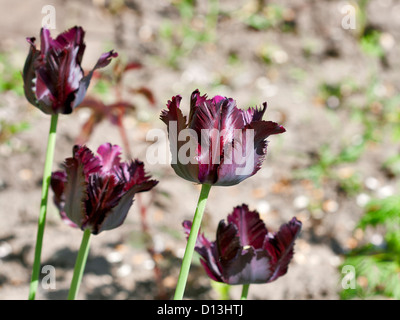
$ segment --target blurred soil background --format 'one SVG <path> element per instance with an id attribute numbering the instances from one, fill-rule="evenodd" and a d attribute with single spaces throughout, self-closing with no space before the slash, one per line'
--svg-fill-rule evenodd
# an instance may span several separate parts
<path id="1" fill-rule="evenodd" d="M 359 228 L 358 224 L 370 199 L 385 199 L 398 195 L 400 121 L 400 2 L 393 0 L 367 0 L 349 3 L 339 1 L 187 0 L 147 0 L 24 1 L 0 0 L 0 299 L 27 299 L 31 273 L 41 192 L 41 181 L 50 118 L 28 104 L 23 94 L 21 74 L 29 46 L 24 38 L 35 36 L 38 44 L 44 6 L 51 5 L 56 9 L 56 30 L 52 30 L 53 36 L 77 24 L 85 29 L 86 50 L 83 61 L 84 70 L 90 70 L 102 52 L 115 49 L 120 56 L 93 78 L 88 96 L 107 105 L 114 105 L 109 114 L 101 113 L 98 101 L 92 109 L 82 106 L 70 115 L 59 117 L 54 169 L 58 169 L 65 158 L 70 157 L 74 143 L 85 140 L 92 151 L 105 141 L 124 146 L 125 158 L 138 158 L 145 162 L 145 169 L 160 182 L 154 190 L 137 198 L 125 222 L 120 228 L 92 237 L 90 253 L 79 295 L 79 299 L 172 299 L 186 240 L 181 225 L 183 220 L 192 219 L 200 188 L 178 177 L 167 163 L 151 163 L 146 153 L 154 142 L 145 138 L 152 128 L 166 130 L 158 115 L 171 97 L 180 93 L 184 112 L 188 114 L 190 93 L 196 89 L 212 98 L 216 94 L 234 98 L 241 109 L 269 102 L 265 118 L 285 125 L 287 132 L 270 138 L 267 158 L 260 172 L 235 187 L 212 187 L 201 230 L 213 241 L 218 221 L 227 217 L 235 206 L 245 203 L 260 213 L 270 231 L 274 231 L 294 216 L 303 222 L 302 232 L 295 246 L 295 254 L 287 275 L 270 284 L 250 286 L 249 299 L 338 299 L 343 296 L 342 266 L 347 253 L 364 243 L 379 247 L 385 243 L 385 228 Z M 51 192 L 41 264 L 54 266 L 56 273 L 56 289 L 39 286 L 38 299 L 66 299 L 82 231 L 63 224 L 51 199 Z M 190 299 L 240 298 L 241 287 L 224 288 L 211 283 L 195 256 L 185 296 Z M 348 3 L 355 9 L 355 29 L 346 29 L 341 25 L 348 11 Z M 357 277 L 357 287 L 369 289 L 369 277 Z M 379 298 L 394 297 L 377 290 Z M 87 127 L 98 121 L 90 135 Z M 168 147 L 166 139 L 160 139 L 160 145 Z"/>

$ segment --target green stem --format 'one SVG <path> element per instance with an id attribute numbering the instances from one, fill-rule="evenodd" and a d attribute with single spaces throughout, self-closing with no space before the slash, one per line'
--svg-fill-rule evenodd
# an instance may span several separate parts
<path id="1" fill-rule="evenodd" d="M 37 237 L 36 242 L 35 253 L 30 286 L 29 293 L 29 300 L 34 300 L 38 286 L 40 271 L 41 255 L 44 231 L 47 211 L 48 193 L 50 183 L 52 166 L 54 155 L 56 136 L 57 123 L 58 119 L 58 115 L 51 115 L 51 121 L 49 133 L 43 176 L 42 190 L 40 210 L 38 222 Z"/>
<path id="2" fill-rule="evenodd" d="M 174 300 L 182 300 L 185 289 L 190 267 L 194 251 L 195 245 L 200 228 L 201 223 L 204 211 L 211 186 L 212 185 L 204 184 L 203 183 L 197 206 L 193 220 L 191 230 L 188 239 L 184 255 L 178 280 L 174 297 Z"/>
<path id="3" fill-rule="evenodd" d="M 91 233 L 90 229 L 85 229 L 83 235 L 81 244 L 75 264 L 73 277 L 72 279 L 68 296 L 68 300 L 75 300 L 79 289 L 82 278 L 86 263 L 89 251 L 90 245 L 90 239 Z"/>
<path id="4" fill-rule="evenodd" d="M 249 288 L 250 284 L 244 284 L 242 290 L 241 300 L 247 300 L 248 292 L 249 292 Z"/>

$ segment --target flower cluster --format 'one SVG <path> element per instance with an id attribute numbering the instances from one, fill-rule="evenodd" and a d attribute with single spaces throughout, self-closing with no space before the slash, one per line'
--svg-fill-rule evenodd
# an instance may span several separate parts
<path id="1" fill-rule="evenodd" d="M 278 232 L 270 233 L 256 211 L 250 211 L 247 205 L 236 206 L 227 219 L 219 222 L 215 241 L 209 241 L 199 230 L 206 202 L 211 186 L 233 186 L 254 175 L 259 171 L 266 156 L 269 136 L 284 133 L 286 128 L 276 123 L 262 119 L 267 108 L 265 101 L 262 106 L 243 110 L 238 108 L 234 99 L 217 95 L 210 99 L 195 89 L 190 98 L 190 109 L 188 117 L 184 116 L 180 108 L 181 96 L 176 94 L 167 104 L 167 108 L 161 112 L 160 119 L 167 125 L 172 156 L 172 167 L 178 176 L 191 182 L 203 184 L 193 222 L 185 220 L 183 224 L 188 240 L 174 299 L 182 299 L 193 251 L 197 251 L 201 257 L 201 262 L 208 276 L 213 280 L 232 285 L 242 284 L 246 293 L 250 283 L 268 283 L 284 275 L 293 256 L 295 241 L 300 232 L 302 224 L 295 218 L 282 226 Z M 51 173 L 58 114 L 70 114 L 83 100 L 95 70 L 107 66 L 118 54 L 113 51 L 103 53 L 91 71 L 85 76 L 81 64 L 85 49 L 83 28 L 76 26 L 62 33 L 53 40 L 48 29 L 42 28 L 40 35 L 40 50 L 35 46 L 35 38 L 27 38 L 30 48 L 23 70 L 24 91 L 28 101 L 45 113 L 51 115 L 51 122 L 43 181 L 41 209 L 39 217 L 37 243 L 30 290 L 30 299 L 35 297 L 39 275 L 41 249 L 47 205 L 47 191 L 50 185 L 54 193 L 53 199 L 62 219 L 69 225 L 84 230 L 68 298 L 74 299 L 77 293 L 88 254 L 89 237 L 118 227 L 123 223 L 133 203 L 135 194 L 151 190 L 158 182 L 145 172 L 143 162 L 136 160 L 125 162 L 121 161 L 121 147 L 108 143 L 102 144 L 97 150 L 97 156 L 85 145 L 75 145 L 71 156 L 65 160 L 62 170 Z M 101 101 L 95 105 L 105 107 Z M 117 121 L 122 121 L 122 114 Z"/>

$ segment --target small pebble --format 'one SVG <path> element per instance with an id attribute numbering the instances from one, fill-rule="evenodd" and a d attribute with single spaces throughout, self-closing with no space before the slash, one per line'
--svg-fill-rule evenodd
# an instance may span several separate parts
<path id="1" fill-rule="evenodd" d="M 153 270 L 155 266 L 155 262 L 153 260 L 149 259 L 148 259 L 144 261 L 143 265 L 144 269 L 149 270 Z"/>
<path id="2" fill-rule="evenodd" d="M 112 251 L 114 252 L 109 253 L 106 258 L 109 263 L 117 263 L 122 261 L 122 257 L 123 258 L 121 253 L 116 251 Z"/>
<path id="3" fill-rule="evenodd" d="M 323 202 L 322 207 L 325 212 L 327 212 L 331 213 L 336 212 L 339 208 L 339 203 L 333 200 L 327 200 Z"/>
<path id="4" fill-rule="evenodd" d="M 265 214 L 271 211 L 271 205 L 266 200 L 262 200 L 257 203 L 257 211 L 261 214 Z"/>
<path id="5" fill-rule="evenodd" d="M 389 185 L 387 185 L 382 187 L 377 190 L 377 194 L 379 198 L 386 198 L 393 195 L 394 193 L 393 187 Z"/>
<path id="6" fill-rule="evenodd" d="M 362 193 L 357 196 L 356 201 L 357 205 L 361 207 L 365 207 L 366 205 L 370 200 L 370 196 L 364 193 Z"/>
<path id="7" fill-rule="evenodd" d="M 0 259 L 6 257 L 12 252 L 12 248 L 10 244 L 6 242 L 0 242 Z"/>
<path id="8" fill-rule="evenodd" d="M 372 190 L 376 190 L 379 186 L 380 183 L 379 183 L 378 179 L 374 178 L 376 177 L 367 177 L 365 181 L 365 185 L 368 189 Z"/>
<path id="9" fill-rule="evenodd" d="M 117 269 L 117 276 L 119 277 L 123 277 L 127 276 L 131 273 L 132 269 L 130 265 L 126 264 L 123 264 L 122 266 Z"/>
<path id="10" fill-rule="evenodd" d="M 380 234 L 374 233 L 376 234 L 373 234 L 370 240 L 370 241 L 373 245 L 378 246 L 382 245 L 382 244 L 384 240 L 382 235 Z"/>
<path id="11" fill-rule="evenodd" d="M 307 196 L 301 195 L 295 198 L 293 202 L 293 206 L 297 209 L 305 209 L 309 204 L 309 198 Z"/>
<path id="12" fill-rule="evenodd" d="M 338 97 L 334 96 L 330 96 L 326 101 L 327 106 L 332 109 L 335 109 L 339 107 L 340 103 L 340 101 Z"/>

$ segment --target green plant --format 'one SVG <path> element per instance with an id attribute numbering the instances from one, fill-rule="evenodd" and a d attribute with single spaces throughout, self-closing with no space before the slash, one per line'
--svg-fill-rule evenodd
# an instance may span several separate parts
<path id="1" fill-rule="evenodd" d="M 347 254 L 342 266 L 346 265 L 350 265 L 354 267 L 357 284 L 356 288 L 352 289 L 345 289 L 340 293 L 341 299 L 364 298 L 380 295 L 386 296 L 391 298 L 400 299 L 400 197 L 396 196 L 392 196 L 384 199 L 378 199 L 370 201 L 366 208 L 366 214 L 359 220 L 358 228 L 363 229 L 380 227 L 384 228 L 383 243 L 378 245 L 368 243 L 353 250 Z"/>
<path id="2" fill-rule="evenodd" d="M 12 62 L 10 58 L 7 54 L 0 53 L 0 68 L 2 76 L 0 78 L 0 92 L 11 91 L 22 97 L 24 93 L 22 82 L 22 79 L 20 71 Z"/>
<path id="3" fill-rule="evenodd" d="M 179 60 L 183 57 L 191 53 L 192 51 L 197 45 L 205 43 L 213 43 L 216 38 L 216 30 L 219 11 L 219 0 L 207 0 L 208 8 L 205 18 L 199 18 L 196 14 L 196 4 L 194 0 L 178 0 L 173 3 L 178 10 L 180 18 L 179 21 L 164 20 L 161 24 L 159 31 L 160 36 L 166 47 L 166 52 L 167 52 L 165 60 L 168 65 L 175 68 L 179 68 Z"/>
<path id="4" fill-rule="evenodd" d="M 30 124 L 29 123 L 25 121 L 15 122 L 9 122 L 4 120 L 0 120 L 0 144 L 5 143 L 7 143 L 11 137 L 30 128 Z"/>
<path id="5" fill-rule="evenodd" d="M 351 144 L 343 147 L 336 153 L 332 152 L 330 145 L 326 144 L 322 145 L 319 151 L 314 156 L 314 163 L 306 168 L 296 171 L 294 176 L 300 179 L 310 179 L 318 188 L 327 180 L 335 181 L 338 185 L 338 187 L 347 193 L 350 194 L 360 190 L 361 186 L 359 175 L 354 174 L 344 177 L 339 175 L 336 169 L 343 163 L 353 163 L 357 161 L 365 150 L 365 143 L 363 142 L 358 144 Z"/>

